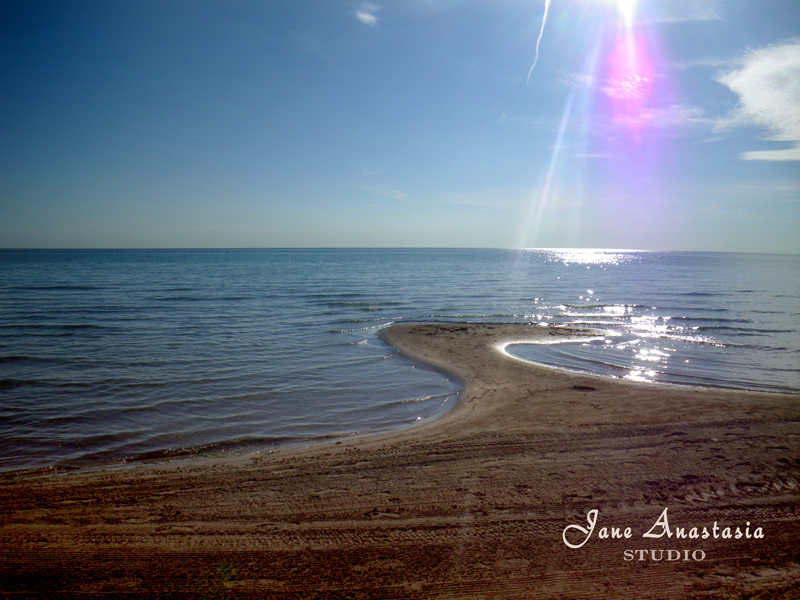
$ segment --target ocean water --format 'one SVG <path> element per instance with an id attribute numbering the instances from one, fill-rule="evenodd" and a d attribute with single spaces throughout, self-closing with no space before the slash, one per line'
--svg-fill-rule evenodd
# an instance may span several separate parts
<path id="1" fill-rule="evenodd" d="M 510 346 L 507 351 L 522 358 L 560 367 L 637 380 L 800 393 L 800 256 L 631 251 L 434 249 L 276 250 L 0 251 L 0 471 L 96 465 L 183 454 L 251 451 L 282 443 L 313 440 L 402 427 L 438 416 L 454 404 L 461 384 L 445 374 L 403 358 L 376 337 L 379 329 L 394 323 L 444 321 L 576 324 L 604 330 L 603 338 L 588 342 Z"/>

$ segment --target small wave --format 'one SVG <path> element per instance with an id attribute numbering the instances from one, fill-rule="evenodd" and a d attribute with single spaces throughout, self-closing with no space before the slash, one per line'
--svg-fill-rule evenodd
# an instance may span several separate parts
<path id="1" fill-rule="evenodd" d="M 423 314 L 418 316 L 410 317 L 407 320 L 415 322 L 431 322 L 429 321 L 456 322 L 501 323 L 507 322 L 507 319 L 514 318 L 523 318 L 523 315 L 519 315 L 510 313 L 495 313 L 477 314 L 449 312 L 450 313 L 439 312 Z"/>
<path id="2" fill-rule="evenodd" d="M 561 304 L 555 305 L 551 308 L 564 310 L 571 308 L 584 310 L 588 308 L 594 308 L 600 310 L 608 311 L 610 310 L 617 311 L 621 309 L 654 310 L 660 308 L 652 305 L 632 304 L 616 304 L 596 303 L 592 304 L 586 303 L 580 303 L 578 304 Z"/>
<path id="3" fill-rule="evenodd" d="M 138 454 L 124 459 L 124 462 L 133 462 L 173 458 L 198 454 L 200 450 L 197 448 L 169 448 L 165 449 L 149 451 Z"/>
<path id="4" fill-rule="evenodd" d="M 57 331 L 62 330 L 69 331 L 87 329 L 111 329 L 105 326 L 94 324 L 49 324 L 25 323 L 23 324 L 16 324 L 0 325 L 0 328 L 5 329 L 39 330 L 52 331 Z"/>
<path id="5" fill-rule="evenodd" d="M 752 321 L 748 319 L 737 319 L 714 317 L 698 317 L 677 316 L 671 317 L 671 319 L 685 323 L 741 323 L 745 324 L 752 323 Z"/>
<path id="6" fill-rule="evenodd" d="M 395 322 L 393 320 L 388 322 L 377 325 L 365 327 L 358 328 L 342 329 L 333 329 L 329 331 L 332 333 L 349 333 L 363 331 L 367 331 L 371 330 L 380 329 L 389 326 Z"/>
<path id="7" fill-rule="evenodd" d="M 0 389 L 12 389 L 28 385 L 34 385 L 40 382 L 33 380 L 24 380 L 10 379 L 4 378 L 0 380 Z"/>
<path id="8" fill-rule="evenodd" d="M 622 326 L 627 326 L 630 320 L 626 318 L 615 318 L 611 320 L 608 315 L 597 315 L 597 319 L 591 315 L 587 316 L 575 315 L 553 314 L 552 315 L 544 314 L 539 314 L 535 315 L 527 315 L 526 318 L 534 318 L 546 321 L 558 321 L 565 324 L 585 324 L 590 323 L 595 326 L 599 325 Z M 592 320 L 582 320 L 587 318 Z"/>
<path id="9" fill-rule="evenodd" d="M 620 322 L 629 321 L 638 316 L 629 314 L 621 315 L 613 315 L 606 313 L 567 313 L 561 312 L 551 315 L 555 318 L 566 319 L 573 319 L 577 318 L 586 319 L 606 319 L 613 318 L 616 320 L 608 322 Z"/>
<path id="10" fill-rule="evenodd" d="M 210 454 L 221 454 L 226 453 L 231 454 L 250 451 L 260 447 L 271 447 L 302 442 L 317 442 L 353 434 L 332 434 L 303 437 L 280 436 L 248 437 L 209 443 L 195 446 L 174 447 L 145 451 L 125 457 L 122 462 L 133 462 L 167 460 L 173 458 Z"/>
<path id="11" fill-rule="evenodd" d="M 35 357 L 20 355 L 11 355 L 9 356 L 0 356 L 0 364 L 14 363 L 21 362 L 35 361 L 42 360 Z"/>
<path id="12" fill-rule="evenodd" d="M 42 286 L 17 286 L 10 289 L 25 291 L 90 291 L 103 289 L 101 287 L 80 285 L 46 285 Z"/>
<path id="13" fill-rule="evenodd" d="M 213 301 L 217 301 L 217 298 L 210 298 L 206 296 L 162 296 L 153 298 L 153 302 L 192 302 Z"/>
<path id="14" fill-rule="evenodd" d="M 402 400 L 397 403 L 401 404 L 408 404 L 427 401 L 433 399 L 438 396 L 434 396 L 430 395 L 432 396 L 427 396 L 416 398 Z M 447 395 L 442 396 L 437 397 L 447 397 Z"/>
<path id="15" fill-rule="evenodd" d="M 688 336 L 673 334 L 663 334 L 651 337 L 655 337 L 672 340 L 716 347 L 728 347 L 745 346 L 745 344 L 725 343 L 709 338 L 694 336 Z"/>
<path id="16" fill-rule="evenodd" d="M 381 301 L 377 302 L 371 301 L 328 301 L 321 304 L 331 307 L 358 308 L 363 310 L 368 309 L 377 310 L 384 307 L 394 307 L 401 306 L 402 302 L 388 301 Z"/>
<path id="17" fill-rule="evenodd" d="M 757 335 L 777 333 L 793 333 L 793 330 L 779 329 L 772 329 L 750 328 L 717 325 L 717 326 L 710 325 L 708 326 L 700 326 L 695 329 L 698 331 L 720 331 L 733 332 L 742 335 Z"/>
<path id="18" fill-rule="evenodd" d="M 343 320 L 338 321 L 342 323 L 352 324 L 369 323 L 376 322 L 380 321 L 381 322 L 385 321 L 386 317 L 381 317 L 376 316 L 376 317 L 362 318 L 358 318 Z M 340 316 L 340 313 L 334 313 Z"/>
<path id="19" fill-rule="evenodd" d="M 678 306 L 666 305 L 657 308 L 660 310 L 670 313 L 695 312 L 703 313 L 710 312 L 710 313 L 731 312 L 731 309 L 720 307 L 707 307 L 691 305 L 687 306 L 688 305 Z M 657 307 L 651 307 L 655 309 Z"/>

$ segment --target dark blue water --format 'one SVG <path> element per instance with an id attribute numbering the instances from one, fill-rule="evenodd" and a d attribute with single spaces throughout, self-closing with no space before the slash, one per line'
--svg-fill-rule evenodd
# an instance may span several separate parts
<path id="1" fill-rule="evenodd" d="M 800 257 L 732 254 L 564 251 L 462 250 L 174 250 L 166 251 L 0 251 L 0 471 L 56 465 L 82 466 L 168 454 L 239 451 L 280 443 L 395 428 L 436 416 L 454 404 L 459 382 L 401 357 L 375 337 L 379 329 L 396 322 L 435 321 L 570 323 L 601 328 L 608 334 L 597 342 L 542 347 L 512 346 L 511 353 L 546 363 L 632 379 L 800 392 Z"/>

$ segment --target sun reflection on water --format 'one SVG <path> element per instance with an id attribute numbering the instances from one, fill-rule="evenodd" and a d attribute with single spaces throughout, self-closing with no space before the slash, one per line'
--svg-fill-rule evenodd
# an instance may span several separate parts
<path id="1" fill-rule="evenodd" d="M 592 265 L 614 265 L 623 264 L 634 260 L 633 251 L 627 250 L 590 249 L 582 248 L 566 249 L 562 248 L 544 248 L 540 249 L 525 249 L 529 252 L 538 252 L 542 254 L 545 259 L 550 262 L 559 262 L 565 265 L 573 264 Z M 593 294 L 593 290 L 587 290 L 587 293 Z M 640 255 L 642 251 L 634 251 Z"/>

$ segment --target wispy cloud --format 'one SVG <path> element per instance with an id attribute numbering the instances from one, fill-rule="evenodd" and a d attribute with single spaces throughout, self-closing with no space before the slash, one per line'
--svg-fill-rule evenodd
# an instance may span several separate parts
<path id="1" fill-rule="evenodd" d="M 652 75 L 648 77 L 644 77 L 634 74 L 630 74 L 622 78 L 611 78 L 601 79 L 591 75 L 576 73 L 560 72 L 558 76 L 559 84 L 578 89 L 592 89 L 599 86 L 600 90 L 608 96 L 614 98 L 624 99 L 643 98 L 654 79 L 659 75 Z"/>
<path id="2" fill-rule="evenodd" d="M 772 132 L 769 140 L 792 143 L 792 147 L 786 149 L 743 152 L 740 158 L 744 160 L 760 160 L 777 161 L 800 160 L 800 91 L 800 37 L 782 44 L 748 51 L 740 62 L 740 67 L 718 77 L 717 81 L 725 85 L 739 96 L 739 105 L 727 120 L 719 122 L 716 129 L 721 130 L 740 125 L 755 125 L 767 128 Z"/>
<path id="3" fill-rule="evenodd" d="M 502 112 L 497 121 L 498 124 L 505 126 L 520 126 L 527 129 L 542 130 L 557 130 L 559 124 L 552 119 L 542 116 L 521 115 L 509 114 Z"/>
<path id="4" fill-rule="evenodd" d="M 575 158 L 590 159 L 618 160 L 623 160 L 622 156 L 610 153 L 576 153 L 571 155 Z"/>
<path id="5" fill-rule="evenodd" d="M 712 183 L 687 180 L 659 182 L 659 186 L 666 189 L 668 187 L 670 194 L 675 197 L 716 199 L 721 200 L 723 205 L 732 199 L 751 201 L 760 206 L 769 201 L 781 202 L 790 201 L 795 203 L 800 202 L 800 185 L 795 181 L 784 179 L 775 181 L 769 180 L 744 183 L 737 181 L 728 180 Z"/>
<path id="6" fill-rule="evenodd" d="M 596 76 L 586 74 L 574 73 L 560 71 L 558 74 L 558 82 L 565 86 L 580 89 L 587 89 L 592 87 L 596 84 L 597 80 Z"/>
<path id="7" fill-rule="evenodd" d="M 700 140 L 693 143 L 700 144 L 712 143 L 724 140 L 729 138 L 729 136 L 716 136 L 709 138 L 701 140 Z"/>
<path id="8" fill-rule="evenodd" d="M 575 115 L 570 121 L 569 126 L 571 132 L 591 131 L 599 137 L 607 138 L 616 134 L 623 128 L 640 129 L 644 127 L 649 128 L 652 133 L 662 135 L 682 135 L 688 130 L 702 126 L 706 128 L 712 127 L 717 121 L 707 116 L 701 108 L 676 103 L 659 107 L 643 107 L 636 111 L 616 114 L 597 114 L 587 113 Z M 503 113 L 498 121 L 500 125 L 515 126 L 542 131 L 556 131 L 559 125 L 554 120 L 543 117 L 512 115 Z M 600 158 L 600 155 L 586 155 L 590 158 Z"/>
<path id="9" fill-rule="evenodd" d="M 764 198 L 765 196 L 781 198 L 785 197 L 790 199 L 794 202 L 800 202 L 800 184 L 793 182 L 774 182 L 776 183 L 744 184 L 739 182 L 735 188 L 745 194 L 755 195 L 759 198 Z"/>
<path id="10" fill-rule="evenodd" d="M 329 57 L 325 47 L 317 35 L 313 33 L 293 33 L 293 38 L 305 52 L 316 55 L 323 59 L 328 59 Z"/>
<path id="11" fill-rule="evenodd" d="M 723 20 L 722 13 L 719 0 L 665 0 L 657 2 L 641 2 L 640 12 L 643 16 L 638 22 L 676 23 L 680 22 L 693 21 Z"/>
<path id="12" fill-rule="evenodd" d="M 375 14 L 380 8 L 380 6 L 369 2 L 363 2 L 360 6 L 354 13 L 355 17 L 364 24 L 374 27 L 376 27 L 378 22 L 378 18 Z"/>
<path id="13" fill-rule="evenodd" d="M 565 86 L 577 89 L 592 89 L 599 86 L 602 91 L 608 96 L 618 98 L 640 97 L 642 94 L 643 83 L 648 81 L 636 75 L 631 75 L 626 78 L 620 79 L 608 78 L 602 79 L 592 75 L 566 72 L 559 72 L 557 81 Z"/>
<path id="14" fill-rule="evenodd" d="M 443 201 L 449 204 L 476 207 L 482 207 L 496 209 L 510 209 L 514 210 L 523 208 L 530 204 L 530 190 L 521 188 L 500 188 L 494 189 L 475 190 L 468 192 L 462 192 L 450 194 L 442 197 Z"/>
<path id="15" fill-rule="evenodd" d="M 730 59 L 706 58 L 702 58 L 683 63 L 671 63 L 669 66 L 676 69 L 687 69 L 697 67 L 711 68 L 730 67 L 735 66 L 735 62 Z"/>
<path id="16" fill-rule="evenodd" d="M 707 126 L 716 123 L 713 119 L 706 117 L 702 109 L 675 103 L 670 105 L 656 107 L 642 106 L 637 110 L 614 115 L 613 122 L 615 126 L 638 128 L 645 126 L 661 129 L 678 129 L 702 124 Z M 598 90 L 612 98 L 627 100 L 644 98 L 646 94 L 646 84 L 650 82 L 635 75 L 622 79 L 602 79 L 591 75 L 576 73 L 560 72 L 558 80 L 561 84 L 573 88 L 587 90 Z"/>
<path id="17" fill-rule="evenodd" d="M 386 189 L 374 186 L 356 184 L 355 187 L 377 195 L 388 197 L 395 200 L 402 201 L 409 201 L 409 195 L 403 191 Z"/>

